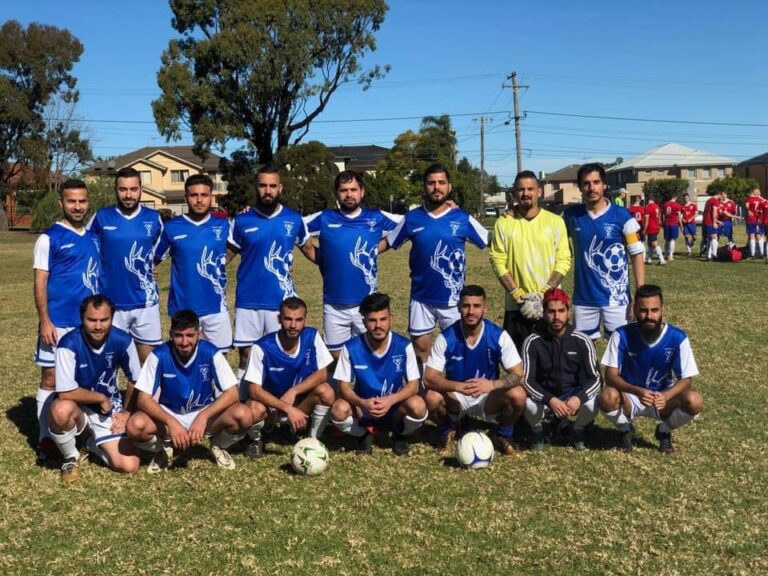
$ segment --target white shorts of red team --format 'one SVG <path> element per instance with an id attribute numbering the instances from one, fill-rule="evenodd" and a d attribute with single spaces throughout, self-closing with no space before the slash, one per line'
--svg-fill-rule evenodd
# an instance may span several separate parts
<path id="1" fill-rule="evenodd" d="M 323 339 L 328 349 L 332 351 L 336 351 L 340 350 L 345 342 L 356 336 L 365 332 L 365 326 L 358 306 L 353 305 L 347 306 L 341 305 L 323 304 Z"/>
<path id="2" fill-rule="evenodd" d="M 458 306 L 453 306 L 445 308 L 437 307 L 422 303 L 412 299 L 410 302 L 409 313 L 409 334 L 416 337 L 429 334 L 433 331 L 436 325 L 439 325 L 440 330 L 445 330 L 461 318 L 458 310 Z"/>
<path id="3" fill-rule="evenodd" d="M 234 333 L 234 346 L 239 347 L 245 347 L 250 346 L 267 334 L 277 331 L 280 327 L 278 319 L 278 311 L 274 310 L 259 310 L 243 308 L 235 308 Z"/>
<path id="4" fill-rule="evenodd" d="M 623 305 L 597 307 L 593 307 L 577 305 L 573 305 L 573 323 L 576 330 L 585 334 L 594 340 L 600 338 L 601 334 L 600 329 L 601 322 L 606 335 L 614 332 L 618 328 L 627 324 L 630 317 L 630 309 L 629 304 Z"/>
<path id="5" fill-rule="evenodd" d="M 158 346 L 163 343 L 162 336 L 159 304 L 154 306 L 142 308 L 137 308 L 129 310 L 116 310 L 113 319 L 113 325 L 129 333 L 136 343 L 154 346 Z"/>

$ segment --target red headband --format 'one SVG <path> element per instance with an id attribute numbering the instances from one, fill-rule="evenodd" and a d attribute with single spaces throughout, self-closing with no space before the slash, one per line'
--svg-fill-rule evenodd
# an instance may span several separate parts
<path id="1" fill-rule="evenodd" d="M 559 301 L 563 303 L 567 308 L 570 308 L 570 299 L 567 293 L 563 290 L 556 287 L 548 289 L 544 294 L 543 299 L 543 305 L 545 309 L 549 301 Z"/>

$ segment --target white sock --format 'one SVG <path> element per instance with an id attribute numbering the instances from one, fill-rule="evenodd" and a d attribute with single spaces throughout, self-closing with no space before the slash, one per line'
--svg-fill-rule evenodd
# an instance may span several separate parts
<path id="1" fill-rule="evenodd" d="M 48 415 L 51 404 L 55 398 L 55 392 L 51 390 L 47 390 L 39 387 L 36 394 L 36 403 L 37 415 L 39 426 L 39 435 L 38 440 L 42 440 L 44 438 L 50 436 L 49 432 Z"/>
<path id="2" fill-rule="evenodd" d="M 220 448 L 225 450 L 243 438 L 246 435 L 241 433 L 233 435 L 225 430 L 221 430 L 213 436 L 212 440 L 212 444 Z"/>
<path id="3" fill-rule="evenodd" d="M 428 414 L 426 414 L 420 418 L 413 417 L 409 415 L 405 415 L 403 422 L 403 435 L 409 435 L 413 433 L 423 425 L 427 418 Z"/>
<path id="4" fill-rule="evenodd" d="M 604 413 L 607 419 L 623 431 L 629 430 L 630 423 L 623 411 L 624 410 L 618 409 L 611 412 L 606 412 Z"/>
<path id="5" fill-rule="evenodd" d="M 660 426 L 660 431 L 664 433 L 681 427 L 693 420 L 695 416 L 688 413 L 678 408 L 677 408 L 664 420 Z"/>
<path id="6" fill-rule="evenodd" d="M 321 437 L 327 426 L 330 420 L 329 407 L 317 403 L 313 408 L 311 415 L 311 419 L 309 435 L 313 438 L 317 438 Z"/>
<path id="7" fill-rule="evenodd" d="M 665 261 L 662 249 L 658 244 L 653 251 L 656 253 L 658 260 L 663 263 Z"/>
<path id="8" fill-rule="evenodd" d="M 714 259 L 717 257 L 718 242 L 717 239 L 710 239 L 709 244 L 708 257 Z"/>
<path id="9" fill-rule="evenodd" d="M 77 430 L 76 427 L 68 431 L 57 433 L 49 430 L 49 436 L 57 446 L 64 459 L 75 459 L 79 458 L 79 453 L 76 446 L 76 434 Z"/>
<path id="10" fill-rule="evenodd" d="M 150 452 L 155 453 L 159 452 L 162 448 L 162 442 L 157 435 L 153 435 L 149 440 L 142 442 L 136 442 L 135 444 L 139 449 Z"/>
<path id="11" fill-rule="evenodd" d="M 753 257 L 756 255 L 756 242 L 754 239 L 750 239 L 749 242 L 750 256 Z"/>
<path id="12" fill-rule="evenodd" d="M 366 432 L 365 428 L 361 427 L 358 423 L 356 419 L 351 416 L 342 421 L 338 421 L 332 420 L 332 422 L 338 429 L 347 434 L 357 437 L 363 436 Z"/>
<path id="13" fill-rule="evenodd" d="M 593 421 L 597 413 L 598 407 L 596 398 L 593 398 L 582 404 L 578 410 L 574 424 L 575 429 L 581 430 Z"/>
<path id="14" fill-rule="evenodd" d="M 238 368 L 236 376 L 237 376 L 237 379 L 240 383 L 243 380 L 246 370 L 242 368 Z"/>
<path id="15" fill-rule="evenodd" d="M 264 420 L 256 422 L 251 426 L 247 432 L 247 436 L 252 440 L 256 440 L 260 439 L 261 435 L 261 431 L 264 426 Z"/>
<path id="16" fill-rule="evenodd" d="M 673 239 L 669 241 L 669 246 L 668 253 L 669 257 L 673 257 L 675 249 L 676 241 Z"/>

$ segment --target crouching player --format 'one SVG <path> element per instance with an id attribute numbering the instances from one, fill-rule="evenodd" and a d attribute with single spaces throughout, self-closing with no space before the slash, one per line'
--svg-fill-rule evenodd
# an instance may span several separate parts
<path id="1" fill-rule="evenodd" d="M 333 377 L 338 381 L 340 398 L 335 401 L 331 409 L 331 421 L 342 432 L 359 438 L 358 453 L 367 454 L 372 452 L 372 425 L 392 429 L 395 438 L 393 452 L 400 457 L 409 454 L 410 447 L 406 437 L 418 429 L 428 417 L 425 402 L 418 394 L 420 376 L 413 344 L 406 338 L 391 331 L 390 299 L 386 294 L 374 293 L 363 299 L 359 308 L 367 331 L 345 342 Z"/>
<path id="2" fill-rule="evenodd" d="M 698 415 L 702 408 L 702 396 L 691 388 L 692 378 L 699 373 L 686 333 L 681 329 L 663 322 L 663 298 L 661 288 L 654 285 L 644 285 L 636 291 L 634 309 L 636 322 L 620 328 L 611 337 L 602 360 L 607 384 L 600 397 L 600 405 L 607 418 L 623 431 L 621 450 L 628 452 L 633 448 L 634 430 L 633 422 L 639 415 L 661 420 L 655 431 L 660 451 L 665 454 L 673 453 L 672 431 L 688 423 Z"/>
<path id="3" fill-rule="evenodd" d="M 486 310 L 486 297 L 484 289 L 477 285 L 467 285 L 461 290 L 458 304 L 460 319 L 439 335 L 435 340 L 425 367 L 424 381 L 428 389 L 425 398 L 431 417 L 441 430 L 440 450 L 451 454 L 462 416 L 472 416 L 499 424 L 489 436 L 497 450 L 506 456 L 519 454 L 512 444 L 513 428 L 525 408 L 526 394 L 521 382 L 523 371 L 520 357 L 510 335 L 500 327 L 484 318 Z M 507 376 L 500 378 L 499 363 L 507 372 Z"/>
<path id="4" fill-rule="evenodd" d="M 310 415 L 309 437 L 319 438 L 328 424 L 330 407 L 335 399 L 334 391 L 327 382 L 327 369 L 333 359 L 316 329 L 306 326 L 307 307 L 304 301 L 296 297 L 290 297 L 282 301 L 278 315 L 280 329 L 261 338 L 253 345 L 246 369 L 241 397 L 246 397 L 254 422 L 248 433 L 251 440 L 245 451 L 246 458 L 259 458 L 263 453 L 261 430 L 267 418 L 276 424 L 286 420 L 294 433 L 305 428 Z"/>
<path id="5" fill-rule="evenodd" d="M 79 455 L 76 445 L 76 436 L 88 428 L 91 434 L 86 444 L 90 452 L 102 459 L 114 471 L 130 473 L 138 470 L 139 458 L 131 442 L 126 438 L 125 429 L 129 414 L 123 407 L 123 400 L 117 382 L 117 372 L 120 367 L 128 380 L 125 405 L 130 405 L 133 386 L 139 374 L 140 367 L 137 351 L 130 335 L 112 326 L 114 307 L 111 301 L 101 295 L 85 297 L 80 306 L 81 327 L 66 334 L 59 342 L 55 352 L 57 398 L 50 407 L 49 418 L 51 437 L 62 454 L 61 481 L 74 483 L 79 477 Z"/>
<path id="6" fill-rule="evenodd" d="M 532 429 L 532 449 L 540 452 L 544 447 L 544 434 L 542 421 L 548 410 L 560 421 L 566 421 L 575 416 L 571 434 L 571 442 L 577 451 L 585 450 L 584 428 L 594 420 L 597 410 L 597 396 L 600 391 L 601 381 L 595 348 L 590 338 L 584 334 L 575 330 L 569 325 L 570 301 L 567 293 L 556 287 L 545 292 L 543 300 L 544 310 L 544 327 L 527 338 L 523 347 L 524 385 L 528 395 L 525 416 Z"/>
<path id="7" fill-rule="evenodd" d="M 127 427 L 129 436 L 143 448 L 156 453 L 148 469 L 148 473 L 156 473 L 170 467 L 173 457 L 173 449 L 185 450 L 212 434 L 211 450 L 218 466 L 231 470 L 235 468 L 235 462 L 227 451 L 228 447 L 243 438 L 253 421 L 248 407 L 238 401 L 237 379 L 222 354 L 215 345 L 200 339 L 200 322 L 197 314 L 190 310 L 180 310 L 171 317 L 170 340 L 154 350 L 147 358 L 135 387 L 137 411 L 129 419 Z"/>

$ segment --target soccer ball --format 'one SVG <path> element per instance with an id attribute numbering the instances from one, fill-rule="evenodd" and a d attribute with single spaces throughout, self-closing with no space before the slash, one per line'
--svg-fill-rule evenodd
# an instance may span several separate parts
<path id="1" fill-rule="evenodd" d="M 465 468 L 476 469 L 488 467 L 492 463 L 494 456 L 494 448 L 492 442 L 488 436 L 481 432 L 473 431 L 465 434 L 461 437 L 457 443 L 456 450 L 456 458 L 461 466 Z"/>
<path id="2" fill-rule="evenodd" d="M 620 271 L 626 267 L 626 256 L 624 247 L 620 244 L 612 244 L 605 252 L 603 258 L 607 271 L 615 273 Z"/>
<path id="3" fill-rule="evenodd" d="M 328 452 L 324 444 L 315 438 L 304 438 L 296 443 L 292 448 L 291 457 L 291 465 L 295 472 L 301 475 L 314 476 L 321 474 L 327 467 L 329 460 Z"/>
<path id="4" fill-rule="evenodd" d="M 462 277 L 464 272 L 465 264 L 465 256 L 462 250 L 456 249 L 448 256 L 448 265 L 451 276 L 456 277 Z"/>

